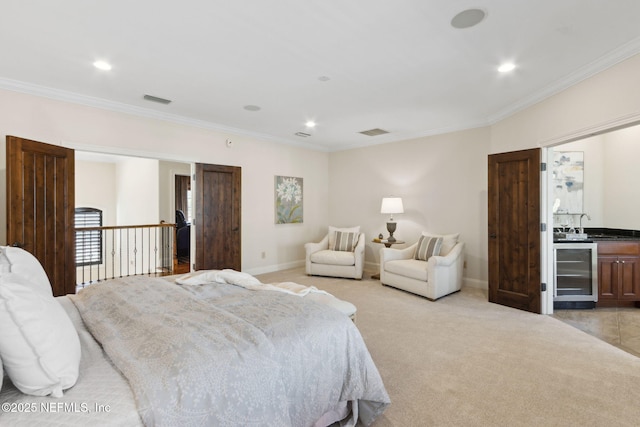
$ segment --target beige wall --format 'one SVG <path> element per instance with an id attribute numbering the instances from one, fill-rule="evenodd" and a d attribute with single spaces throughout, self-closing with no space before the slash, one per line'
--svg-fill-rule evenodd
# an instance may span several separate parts
<path id="1" fill-rule="evenodd" d="M 0 242 L 6 242 L 6 182 L 5 135 L 13 135 L 57 145 L 62 145 L 86 151 L 100 151 L 115 154 L 136 155 L 158 159 L 242 166 L 242 269 L 254 274 L 294 266 L 301 265 L 304 258 L 304 243 L 318 238 L 328 222 L 328 174 L 329 154 L 254 138 L 115 112 L 11 91 L 0 90 L 0 187 Z M 304 224 L 276 225 L 274 221 L 274 175 L 304 177 Z M 224 141 L 229 138 L 233 140 L 232 147 L 227 147 Z"/>
<path id="2" fill-rule="evenodd" d="M 331 197 L 330 224 L 336 226 L 360 225 L 367 237 L 366 256 L 366 268 L 371 271 L 378 268 L 380 245 L 370 241 L 381 232 L 387 237 L 386 224 L 388 216 L 380 214 L 381 201 L 383 196 L 393 195 L 402 197 L 405 213 L 396 216 L 397 226 L 396 238 L 411 244 L 417 241 L 422 230 L 441 234 L 460 233 L 460 239 L 465 241 L 467 265 L 464 274 L 467 284 L 486 282 L 486 244 L 487 204 L 487 157 L 490 141 L 489 128 L 481 128 L 395 143 L 332 153 L 330 165 L 330 191 Z"/>
<path id="3" fill-rule="evenodd" d="M 133 157 L 107 156 L 102 160 L 85 160 L 82 152 L 77 152 L 75 164 L 75 196 L 76 206 L 94 207 L 103 211 L 103 224 L 107 226 L 157 223 L 160 219 L 172 224 L 175 220 L 175 206 L 173 202 L 175 182 L 175 175 L 191 175 L 190 163 L 162 161 Z M 159 208 L 158 212 L 148 208 L 158 202 Z M 156 168 L 157 163 L 158 175 L 154 181 L 152 176 Z M 153 187 L 157 187 L 156 192 L 148 189 Z M 133 213 L 127 213 L 127 206 Z M 140 211 L 144 211 L 144 216 L 140 216 Z M 124 209 L 118 206 L 125 205 Z"/>
<path id="4" fill-rule="evenodd" d="M 179 162 L 160 161 L 159 164 L 159 205 L 160 219 L 168 223 L 175 223 L 175 205 L 174 201 L 175 195 L 175 176 L 180 175 L 191 176 L 191 166 L 189 163 Z"/>
<path id="5" fill-rule="evenodd" d="M 640 168 L 639 164 L 640 154 L 640 125 L 605 135 L 605 153 L 604 160 L 606 175 L 605 188 L 603 192 L 603 208 L 607 227 L 640 230 L 640 181 Z"/>
<path id="6" fill-rule="evenodd" d="M 640 180 L 640 169 L 637 162 L 640 157 L 640 126 L 633 126 L 554 147 L 553 151 L 584 151 L 584 212 L 590 216 L 591 220 L 583 219 L 583 226 L 587 227 L 631 229 L 640 230 L 640 188 L 637 184 Z M 573 218 L 575 227 L 579 224 L 577 216 Z M 563 216 L 557 216 L 554 220 L 555 225 L 559 219 Z"/>
<path id="7" fill-rule="evenodd" d="M 640 55 L 636 55 L 549 98 L 531 107 L 509 117 L 491 126 L 491 153 L 496 153 L 531 148 L 564 141 L 577 135 L 584 136 L 617 125 L 640 120 L 640 85 L 637 80 L 640 73 Z"/>
<path id="8" fill-rule="evenodd" d="M 159 204 L 159 161 L 155 159 L 150 159 L 135 157 L 121 157 L 117 163 L 116 167 L 117 225 L 131 225 L 156 224 L 160 223 Z"/>
<path id="9" fill-rule="evenodd" d="M 465 270 L 465 284 L 487 286 L 487 154 L 512 151 L 549 145 L 640 120 L 640 88 L 637 77 L 640 73 L 640 54 L 553 96 L 486 128 L 336 153 L 332 153 L 330 186 L 331 200 L 330 222 L 335 225 L 360 224 L 368 235 L 368 240 L 384 230 L 386 218 L 379 214 L 380 200 L 384 195 L 393 194 L 403 197 L 406 213 L 398 216 L 398 228 L 397 237 L 412 243 L 417 240 L 419 231 L 424 229 L 436 233 L 459 232 L 466 243 L 467 266 Z M 379 246 L 368 242 L 367 253 L 368 268 L 377 268 Z M 617 210 L 624 210 L 630 202 L 623 200 Z M 636 156 L 628 156 L 630 162 Z"/>
<path id="10" fill-rule="evenodd" d="M 76 161 L 75 166 L 75 196 L 76 207 L 90 207 L 99 209 L 103 211 L 103 225 L 116 225 L 116 187 L 115 183 L 116 169 L 115 163 L 111 163 L 91 161 Z"/>

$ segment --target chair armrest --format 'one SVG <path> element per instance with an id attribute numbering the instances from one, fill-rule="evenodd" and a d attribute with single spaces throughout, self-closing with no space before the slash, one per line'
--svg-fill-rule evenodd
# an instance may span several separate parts
<path id="1" fill-rule="evenodd" d="M 365 254 L 365 244 L 366 242 L 365 235 L 362 231 L 359 236 L 358 242 L 354 250 L 355 265 L 356 273 L 356 278 L 360 279 L 362 276 L 364 266 Z"/>
<path id="2" fill-rule="evenodd" d="M 458 242 L 450 252 L 445 256 L 433 256 L 429 258 L 428 262 L 430 267 L 443 266 L 450 266 L 454 264 L 459 261 L 463 254 L 464 242 Z"/>
<path id="3" fill-rule="evenodd" d="M 427 262 L 427 274 L 428 280 L 434 288 L 434 298 L 438 298 L 461 289 L 463 280 L 464 258 L 464 242 L 458 242 L 447 256 L 432 256 Z"/>
<path id="4" fill-rule="evenodd" d="M 365 234 L 362 232 L 361 232 L 358 239 L 358 242 L 355 248 L 354 247 L 354 252 L 361 252 L 363 253 L 365 249 L 366 244 L 365 246 L 366 241 Z"/>
<path id="5" fill-rule="evenodd" d="M 316 243 L 312 242 L 304 244 L 307 259 L 310 255 L 321 250 L 328 249 L 328 244 L 329 238 L 328 233 L 320 242 Z"/>
<path id="6" fill-rule="evenodd" d="M 380 263 L 382 264 L 388 261 L 404 259 L 409 259 L 413 257 L 417 243 L 416 243 L 406 248 L 399 249 L 389 248 L 384 247 L 380 249 Z"/>

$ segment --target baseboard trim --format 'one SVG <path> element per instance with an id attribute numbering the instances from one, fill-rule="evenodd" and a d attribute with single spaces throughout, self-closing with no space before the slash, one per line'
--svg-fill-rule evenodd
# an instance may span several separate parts
<path id="1" fill-rule="evenodd" d="M 259 267 L 243 270 L 246 273 L 253 275 L 257 275 L 275 272 L 294 268 L 303 267 L 305 266 L 305 260 L 298 260 L 300 261 L 295 261 L 287 263 L 277 264 L 266 266 Z"/>
<path id="2" fill-rule="evenodd" d="M 257 275 L 275 272 L 295 268 L 304 267 L 306 261 L 302 260 L 301 260 L 291 262 L 251 268 L 243 271 L 252 275 Z M 488 290 L 488 281 L 478 279 L 468 278 L 464 277 L 463 280 L 463 286 L 465 287 Z M 379 273 L 379 268 L 378 264 L 372 263 L 365 263 L 364 273 L 372 274 Z"/>
<path id="3" fill-rule="evenodd" d="M 481 280 L 477 279 L 467 278 L 463 278 L 463 286 L 466 287 L 479 289 L 488 290 L 488 281 Z"/>

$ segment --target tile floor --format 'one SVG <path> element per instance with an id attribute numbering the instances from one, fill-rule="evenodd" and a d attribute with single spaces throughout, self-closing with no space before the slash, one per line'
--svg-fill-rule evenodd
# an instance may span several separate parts
<path id="1" fill-rule="evenodd" d="M 599 308 L 588 310 L 566 309 L 568 310 L 554 310 L 553 317 L 558 319 L 596 337 L 636 356 L 640 357 L 640 308 L 620 308 L 612 307 L 610 308 Z"/>

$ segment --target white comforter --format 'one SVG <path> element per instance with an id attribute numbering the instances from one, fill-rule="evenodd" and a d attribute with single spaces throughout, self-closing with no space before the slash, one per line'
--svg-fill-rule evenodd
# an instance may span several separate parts
<path id="1" fill-rule="evenodd" d="M 187 285 L 191 286 L 195 285 L 216 284 L 229 284 L 242 287 L 251 290 L 284 292 L 289 294 L 303 297 L 311 293 L 317 293 L 327 295 L 331 295 L 324 291 L 320 290 L 313 286 L 306 286 L 292 282 L 282 282 L 270 284 L 263 283 L 255 277 L 249 274 L 230 269 L 222 270 L 201 270 L 185 274 L 177 278 L 176 282 L 182 285 Z"/>
<path id="2" fill-rule="evenodd" d="M 127 379 L 134 393 L 141 418 L 146 425 L 279 426 L 311 426 L 320 419 L 330 424 L 332 412 L 351 403 L 352 413 L 365 425 L 370 424 L 389 405 L 389 399 L 377 370 L 356 327 L 349 319 L 337 311 L 305 299 L 279 292 L 258 292 L 223 284 L 211 284 L 195 287 L 174 285 L 162 279 L 131 277 L 91 286 L 72 298 L 88 328 L 114 363 Z"/>

